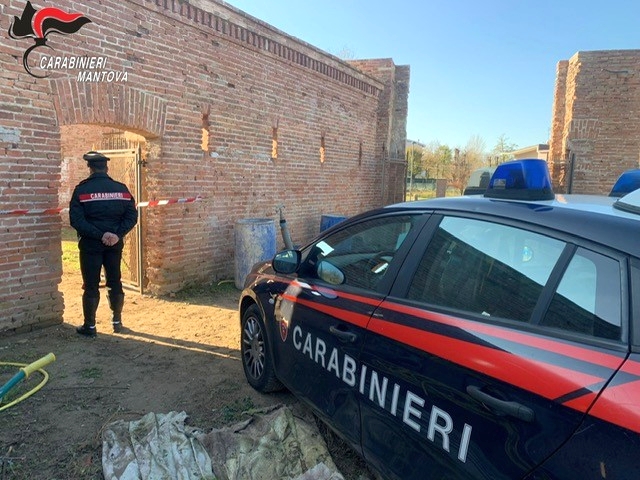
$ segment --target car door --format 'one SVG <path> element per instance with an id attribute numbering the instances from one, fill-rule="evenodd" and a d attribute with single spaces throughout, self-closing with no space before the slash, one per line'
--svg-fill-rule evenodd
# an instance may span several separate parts
<path id="1" fill-rule="evenodd" d="M 297 396 L 312 405 L 320 415 L 358 449 L 360 439 L 360 423 L 358 403 L 355 393 L 358 375 L 357 361 L 368 322 L 372 313 L 388 292 L 398 258 L 406 253 L 415 225 L 420 222 L 421 215 L 394 215 L 382 214 L 336 227 L 303 251 L 301 265 L 282 295 L 275 299 L 275 317 L 281 341 L 276 341 L 274 357 L 278 378 Z"/>
<path id="2" fill-rule="evenodd" d="M 637 458 L 640 446 L 640 298 L 633 294 L 640 291 L 640 259 L 631 257 L 629 273 L 631 278 L 629 292 L 634 296 L 631 300 L 632 310 L 629 333 L 631 340 L 631 353 L 623 364 L 606 386 L 589 409 L 589 413 L 571 438 L 542 465 L 529 475 L 526 480 L 540 480 L 550 478 L 609 478 L 632 479 L 640 478 L 640 464 Z M 598 335 L 614 335 L 609 324 L 603 325 L 596 321 L 593 329 Z M 573 322 L 566 325 L 572 328 L 580 324 L 577 319 L 584 318 L 584 310 L 572 314 Z M 606 308 L 610 308 L 615 304 L 615 300 L 604 303 Z M 576 294 L 583 295 L 585 289 L 580 289 Z M 578 272 L 571 274 L 568 269 L 566 279 Z M 599 297 L 607 291 L 601 288 Z M 598 318 L 608 317 L 599 312 Z M 576 298 L 576 304 L 584 303 L 584 297 L 582 302 Z M 558 305 L 562 305 L 562 300 L 558 298 Z M 551 317 L 547 320 L 558 322 Z M 592 310 L 587 305 L 587 311 Z M 612 283 L 612 290 L 616 288 Z"/>
<path id="3" fill-rule="evenodd" d="M 503 479 L 522 478 L 559 448 L 575 431 L 598 394 L 623 361 L 627 349 L 623 340 L 625 311 L 622 299 L 624 267 L 621 259 L 579 248 L 574 244 L 534 231 L 478 218 L 433 215 L 432 223 L 409 254 L 394 288 L 373 314 L 360 358 L 363 372 L 361 386 L 362 432 L 363 454 L 392 478 L 412 479 L 435 478 L 464 478 Z"/>

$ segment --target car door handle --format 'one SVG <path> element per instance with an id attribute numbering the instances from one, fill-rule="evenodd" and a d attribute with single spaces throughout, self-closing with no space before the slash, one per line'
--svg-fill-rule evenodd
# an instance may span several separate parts
<path id="1" fill-rule="evenodd" d="M 353 343 L 357 340 L 357 336 L 355 333 L 342 330 L 335 326 L 330 326 L 329 331 L 334 335 L 338 337 L 340 341 L 345 342 Z"/>
<path id="2" fill-rule="evenodd" d="M 499 412 L 524 421 L 529 423 L 533 422 L 535 418 L 535 414 L 533 410 L 517 402 L 505 401 L 492 396 L 482 391 L 479 387 L 470 385 L 466 389 L 467 393 L 474 399 Z"/>

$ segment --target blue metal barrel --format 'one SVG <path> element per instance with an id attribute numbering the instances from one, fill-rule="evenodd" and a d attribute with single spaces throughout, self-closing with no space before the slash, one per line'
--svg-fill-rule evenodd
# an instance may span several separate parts
<path id="1" fill-rule="evenodd" d="M 243 289 L 245 279 L 254 264 L 263 261 L 272 259 L 276 252 L 276 228 L 274 219 L 264 218 L 250 218 L 237 220 L 235 224 L 235 286 L 239 289 Z"/>
<path id="2" fill-rule="evenodd" d="M 320 231 L 321 232 L 339 223 L 347 218 L 346 216 L 336 215 L 330 214 L 326 214 L 321 216 Z"/>

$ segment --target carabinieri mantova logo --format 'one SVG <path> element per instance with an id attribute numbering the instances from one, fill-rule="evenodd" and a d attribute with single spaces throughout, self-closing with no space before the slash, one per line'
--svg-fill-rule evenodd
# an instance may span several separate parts
<path id="1" fill-rule="evenodd" d="M 9 36 L 14 39 L 33 38 L 35 43 L 26 50 L 23 56 L 23 66 L 30 75 L 37 78 L 44 78 L 49 76 L 48 72 L 58 70 L 78 70 L 77 80 L 93 82 L 106 81 L 111 82 L 115 81 L 122 82 L 127 81 L 127 72 L 118 72 L 111 70 L 106 70 L 107 56 L 55 56 L 42 53 L 36 62 L 29 62 L 29 55 L 38 48 L 43 47 L 54 50 L 47 42 L 47 36 L 52 33 L 67 35 L 78 32 L 83 26 L 93 22 L 82 13 L 69 13 L 57 8 L 47 7 L 37 11 L 28 0 L 20 18 L 14 16 L 9 29 Z M 35 68 L 45 73 L 41 74 L 33 73 Z"/>

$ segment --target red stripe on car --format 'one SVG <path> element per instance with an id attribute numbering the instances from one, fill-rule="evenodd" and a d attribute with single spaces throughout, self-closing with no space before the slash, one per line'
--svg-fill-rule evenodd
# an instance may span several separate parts
<path id="1" fill-rule="evenodd" d="M 503 350 L 484 346 L 450 337 L 373 318 L 369 326 L 369 330 L 415 348 L 438 356 L 462 366 L 540 395 L 551 400 L 600 382 L 606 379 L 535 360 L 524 358 Z"/>
<path id="2" fill-rule="evenodd" d="M 281 298 L 295 303 L 306 306 L 315 310 L 332 316 L 362 328 L 366 328 L 370 318 L 368 315 L 361 314 L 349 311 L 341 308 L 329 306 L 312 301 L 300 298 L 292 295 L 284 294 Z"/>

